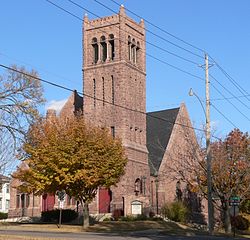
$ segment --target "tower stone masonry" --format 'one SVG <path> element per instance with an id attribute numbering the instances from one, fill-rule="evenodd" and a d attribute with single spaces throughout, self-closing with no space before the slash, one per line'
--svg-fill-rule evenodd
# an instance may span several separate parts
<path id="1" fill-rule="evenodd" d="M 111 210 L 121 210 L 125 215 L 132 214 L 131 205 L 133 201 L 140 201 L 146 214 L 149 209 L 149 195 L 150 173 L 148 162 L 148 151 L 146 145 L 146 80 L 145 57 L 145 32 L 143 19 L 138 23 L 126 16 L 123 5 L 121 6 L 119 14 L 94 20 L 90 20 L 85 15 L 83 27 L 83 83 L 84 97 L 83 112 L 86 120 L 101 127 L 108 127 L 113 135 L 121 139 L 126 151 L 128 161 L 125 174 L 117 185 L 111 189 L 112 193 Z M 105 201 L 99 195 L 95 201 Z M 91 208 L 97 207 L 96 211 L 98 214 L 98 203 Z"/>

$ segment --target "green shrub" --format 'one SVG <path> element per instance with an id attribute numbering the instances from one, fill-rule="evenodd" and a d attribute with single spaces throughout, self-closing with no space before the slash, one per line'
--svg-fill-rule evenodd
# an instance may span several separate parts
<path id="1" fill-rule="evenodd" d="M 3 219 L 7 219 L 8 217 L 8 213 L 6 213 L 0 212 L 0 220 Z"/>
<path id="2" fill-rule="evenodd" d="M 168 218 L 169 219 L 173 221 L 180 222 L 186 222 L 188 213 L 188 209 L 182 202 L 178 201 L 176 202 L 174 202 L 166 204 L 162 207 L 161 212 L 163 216 Z"/>
<path id="3" fill-rule="evenodd" d="M 58 222 L 60 213 L 60 210 L 58 209 L 53 209 L 55 210 L 47 211 L 42 212 L 41 219 L 44 222 Z M 63 209 L 62 212 L 62 223 L 69 222 L 77 218 L 78 217 L 78 213 L 73 210 L 69 209 Z"/>
<path id="4" fill-rule="evenodd" d="M 250 225 L 249 220 L 245 218 L 241 215 L 237 215 L 239 216 L 231 217 L 231 222 L 232 226 L 239 230 L 248 230 L 248 229 Z"/>

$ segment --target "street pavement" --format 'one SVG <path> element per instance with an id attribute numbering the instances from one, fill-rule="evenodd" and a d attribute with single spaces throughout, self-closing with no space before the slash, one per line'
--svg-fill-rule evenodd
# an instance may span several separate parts
<path id="1" fill-rule="evenodd" d="M 54 232 L 38 231 L 18 230 L 4 229 L 0 229 L 0 239 L 40 239 L 48 239 L 79 240 L 79 239 L 88 240 L 133 240 L 137 239 L 142 240 L 183 240 L 221 240 L 232 239 L 237 240 L 242 239 L 246 239 L 248 238 L 230 237 L 206 236 L 205 235 L 199 236 L 186 236 L 166 235 L 158 231 L 152 230 L 124 233 L 103 233 L 83 232 L 79 233 L 63 232 Z M 18 236 L 20 238 L 15 238 Z"/>

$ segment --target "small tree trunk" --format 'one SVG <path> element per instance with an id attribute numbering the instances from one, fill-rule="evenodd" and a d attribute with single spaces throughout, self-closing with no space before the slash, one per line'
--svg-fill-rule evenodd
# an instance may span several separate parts
<path id="1" fill-rule="evenodd" d="M 227 201 L 226 200 L 225 205 L 223 209 L 224 213 L 224 224 L 225 232 L 227 233 L 231 233 L 231 224 L 230 213 L 229 202 Z"/>
<path id="2" fill-rule="evenodd" d="M 83 227 L 84 229 L 89 227 L 89 207 L 88 203 L 84 203 L 83 212 Z"/>

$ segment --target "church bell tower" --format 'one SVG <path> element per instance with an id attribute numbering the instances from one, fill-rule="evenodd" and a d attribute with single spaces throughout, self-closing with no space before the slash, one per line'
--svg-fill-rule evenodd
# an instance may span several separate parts
<path id="1" fill-rule="evenodd" d="M 126 168 L 126 172 L 117 186 L 112 188 L 112 196 L 111 207 L 113 210 L 120 209 L 126 214 L 132 214 L 131 202 L 136 201 L 142 202 L 144 206 L 149 205 L 149 188 L 150 178 L 148 162 L 148 152 L 146 146 L 146 80 L 145 57 L 145 31 L 143 19 L 138 23 L 126 16 L 124 7 L 122 5 L 118 14 L 93 20 L 84 17 L 83 32 L 83 78 L 84 99 L 83 110 L 86 121 L 90 122 L 101 127 L 106 127 L 110 129 L 112 135 L 121 139 L 126 151 L 128 158 L 128 163 Z"/>

